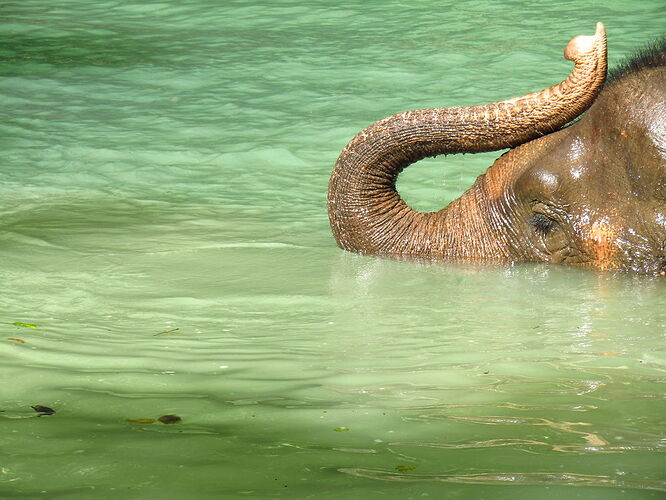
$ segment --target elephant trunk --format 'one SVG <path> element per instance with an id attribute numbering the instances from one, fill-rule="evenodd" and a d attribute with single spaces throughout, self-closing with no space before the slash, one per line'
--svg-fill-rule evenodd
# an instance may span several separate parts
<path id="1" fill-rule="evenodd" d="M 472 198 L 457 206 L 457 214 L 452 214 L 448 207 L 438 212 L 416 212 L 400 198 L 395 186 L 397 176 L 407 166 L 424 158 L 444 154 L 483 152 L 513 147 L 558 129 L 585 111 L 592 103 L 604 84 L 606 73 L 606 39 L 603 25 L 598 22 L 595 36 L 580 36 L 571 40 L 565 50 L 565 57 L 576 64 L 566 81 L 542 91 L 505 101 L 474 107 L 426 109 L 403 112 L 376 122 L 357 134 L 339 156 L 330 179 L 328 200 L 329 216 L 333 233 L 340 247 L 347 250 L 367 254 L 390 254 L 444 256 L 461 254 L 454 228 L 463 222 L 479 225 L 478 231 L 484 231 L 480 213 L 468 213 L 480 206 Z M 492 244 L 479 244 L 469 256 L 494 258 Z M 467 192 L 474 199 L 474 193 Z"/>

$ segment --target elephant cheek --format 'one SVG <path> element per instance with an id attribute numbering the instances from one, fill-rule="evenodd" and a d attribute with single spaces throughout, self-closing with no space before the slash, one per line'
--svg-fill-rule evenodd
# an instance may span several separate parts
<path id="1" fill-rule="evenodd" d="M 594 261 L 594 265 L 599 268 L 613 268 L 617 267 L 617 256 L 619 249 L 617 243 L 617 237 L 620 230 L 605 220 L 597 220 L 592 225 L 589 231 L 586 241 L 587 248 Z"/>

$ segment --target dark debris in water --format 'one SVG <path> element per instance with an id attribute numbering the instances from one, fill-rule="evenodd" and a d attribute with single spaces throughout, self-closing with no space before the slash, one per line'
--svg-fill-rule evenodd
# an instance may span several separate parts
<path id="1" fill-rule="evenodd" d="M 30 407 L 40 414 L 39 416 L 48 415 L 52 415 L 56 413 L 57 412 L 53 409 L 45 406 L 39 405 L 35 405 Z"/>
<path id="2" fill-rule="evenodd" d="M 399 472 L 408 472 L 416 469 L 418 467 L 415 465 L 399 465 L 394 468 Z"/>
<path id="3" fill-rule="evenodd" d="M 156 419 L 154 418 L 129 418 L 125 419 L 126 422 L 144 424 L 150 424 L 154 423 L 158 421 L 164 424 L 172 424 L 177 423 L 182 421 L 182 418 L 178 416 L 173 414 L 164 415 Z"/>
<path id="4" fill-rule="evenodd" d="M 176 415 L 170 414 L 168 415 L 164 415 L 158 418 L 158 420 L 164 424 L 172 424 L 177 423 L 182 421 L 181 417 L 180 417 Z"/>
<path id="5" fill-rule="evenodd" d="M 26 328 L 35 329 L 38 327 L 33 324 L 21 322 L 0 322 L 0 324 L 13 326 L 19 328 Z M 27 342 L 22 339 L 14 337 L 8 337 L 7 340 L 23 344 Z"/>
<path id="6" fill-rule="evenodd" d="M 175 334 L 180 333 L 180 329 L 178 328 L 174 328 L 172 329 L 164 330 L 153 335 L 155 336 L 167 334 Z"/>

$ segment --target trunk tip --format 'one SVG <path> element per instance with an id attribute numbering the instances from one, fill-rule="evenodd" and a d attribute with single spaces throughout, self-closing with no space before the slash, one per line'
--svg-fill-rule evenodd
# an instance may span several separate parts
<path id="1" fill-rule="evenodd" d="M 564 57 L 576 63 L 582 62 L 586 59 L 591 58 L 605 57 L 606 49 L 606 34 L 604 24 L 600 22 L 597 22 L 595 34 L 591 36 L 577 36 L 570 40 L 564 51 Z"/>

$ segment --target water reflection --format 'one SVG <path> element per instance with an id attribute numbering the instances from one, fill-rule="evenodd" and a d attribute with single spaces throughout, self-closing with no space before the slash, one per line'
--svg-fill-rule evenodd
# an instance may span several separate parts
<path id="1" fill-rule="evenodd" d="M 404 482 L 447 482 L 467 484 L 506 484 L 527 486 L 532 485 L 575 486 L 589 486 L 662 491 L 666 491 L 666 482 L 657 481 L 625 479 L 621 477 L 617 478 L 609 475 L 590 475 L 570 473 L 513 473 L 491 474 L 467 474 L 435 475 L 398 474 L 391 472 L 361 469 L 341 468 L 340 472 L 355 476 L 382 480 Z"/>
<path id="2" fill-rule="evenodd" d="M 637 481 L 626 477 L 591 474 L 565 474 L 551 467 L 554 456 L 632 455 L 640 463 L 644 454 L 663 451 L 660 428 L 649 401 L 662 397 L 663 390 L 646 364 L 651 355 L 655 326 L 665 322 L 661 307 L 665 283 L 658 278 L 596 272 L 545 265 L 500 266 L 406 262 L 342 255 L 331 274 L 331 290 L 335 299 L 347 305 L 340 320 L 345 329 L 356 330 L 354 351 L 365 357 L 369 346 L 391 359 L 391 369 L 369 364 L 355 370 L 357 384 L 328 387 L 343 394 L 362 395 L 366 405 L 399 409 L 403 421 L 421 429 L 412 431 L 413 440 L 388 439 L 387 446 L 397 455 L 422 469 L 437 463 L 451 467 L 455 451 L 513 449 L 518 453 L 537 454 L 542 465 L 525 463 L 520 474 L 512 473 L 510 465 L 497 467 L 494 452 L 479 463 L 482 473 L 395 473 L 384 469 L 340 468 L 346 474 L 381 480 L 499 484 L 598 486 L 666 491 L 666 481 Z M 624 421 L 609 421 L 604 415 L 613 414 L 629 400 L 635 409 Z M 335 370 L 350 372 L 342 365 Z M 439 450 L 439 456 L 425 450 Z"/>

